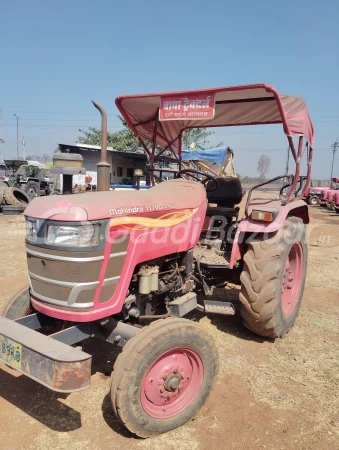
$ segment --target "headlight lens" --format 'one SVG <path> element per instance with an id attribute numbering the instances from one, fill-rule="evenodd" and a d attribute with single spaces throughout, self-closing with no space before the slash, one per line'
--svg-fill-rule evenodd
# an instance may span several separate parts
<path id="1" fill-rule="evenodd" d="M 33 243 L 37 242 L 37 222 L 27 221 L 26 222 L 26 238 L 28 242 L 33 242 Z"/>
<path id="2" fill-rule="evenodd" d="M 75 225 L 49 225 L 47 229 L 46 242 L 47 244 L 51 245 L 68 247 L 97 246 L 99 242 L 100 230 L 100 224 L 96 223 L 97 224 Z"/>

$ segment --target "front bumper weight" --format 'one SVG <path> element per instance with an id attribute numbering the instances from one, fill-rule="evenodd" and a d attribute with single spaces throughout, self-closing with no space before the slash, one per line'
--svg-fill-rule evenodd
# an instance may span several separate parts
<path id="1" fill-rule="evenodd" d="M 0 316 L 0 361 L 10 366 L 43 385 L 54 391 L 59 392 L 67 393 L 84 390 L 90 386 L 91 372 L 91 364 L 92 356 L 78 349 L 70 346 L 51 337 L 46 336 L 21 324 Z"/>

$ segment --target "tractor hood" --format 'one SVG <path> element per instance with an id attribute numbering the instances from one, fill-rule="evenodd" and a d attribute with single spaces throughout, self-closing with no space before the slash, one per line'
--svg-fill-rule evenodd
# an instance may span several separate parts
<path id="1" fill-rule="evenodd" d="M 91 192 L 79 194 L 67 195 L 58 195 L 36 198 L 29 204 L 25 211 L 25 216 L 44 219 L 63 221 L 89 221 L 122 216 L 144 214 L 180 210 L 190 208 L 198 208 L 204 203 L 206 203 L 206 192 L 202 184 L 197 182 L 180 179 L 163 182 L 148 190 L 142 190 Z"/>

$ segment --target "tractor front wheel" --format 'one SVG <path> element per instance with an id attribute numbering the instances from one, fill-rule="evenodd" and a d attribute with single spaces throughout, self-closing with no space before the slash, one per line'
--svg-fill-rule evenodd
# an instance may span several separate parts
<path id="1" fill-rule="evenodd" d="M 34 199 L 36 197 L 40 196 L 40 182 L 28 181 L 25 188 L 26 193 L 30 199 Z"/>
<path id="2" fill-rule="evenodd" d="M 185 319 L 175 318 L 170 318 L 155 321 L 149 326 L 144 328 L 133 338 L 127 343 L 115 363 L 111 386 L 111 395 L 112 405 L 116 416 L 127 429 L 138 436 L 144 438 L 167 432 L 182 425 L 194 417 L 206 400 L 213 386 L 217 374 L 218 356 L 213 340 L 198 324 Z"/>
<path id="3" fill-rule="evenodd" d="M 33 308 L 31 304 L 31 300 L 30 295 L 29 286 L 26 286 L 20 290 L 10 299 L 6 302 L 1 313 L 2 316 L 12 320 L 15 320 L 21 317 L 23 317 L 33 313 Z"/>
<path id="4" fill-rule="evenodd" d="M 307 241 L 305 225 L 300 218 L 290 217 L 284 223 L 283 227 L 276 233 L 266 236 L 257 237 L 250 244 L 244 259 L 244 268 L 240 278 L 242 284 L 240 298 L 242 304 L 241 311 L 245 326 L 252 331 L 261 336 L 272 338 L 283 338 L 293 326 L 297 317 L 302 299 L 304 290 L 307 266 Z"/>

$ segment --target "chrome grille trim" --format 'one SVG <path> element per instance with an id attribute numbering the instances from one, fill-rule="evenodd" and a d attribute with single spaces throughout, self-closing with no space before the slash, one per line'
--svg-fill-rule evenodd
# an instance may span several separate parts
<path id="1" fill-rule="evenodd" d="M 62 261 L 79 262 L 84 262 L 97 261 L 104 260 L 104 256 L 88 257 L 81 258 L 67 257 L 49 254 L 36 251 L 34 251 L 26 247 L 26 253 L 32 255 L 32 256 L 36 256 L 43 259 L 49 259 Z M 110 258 L 114 257 L 123 256 L 127 254 L 127 251 L 123 251 L 125 252 L 121 252 L 110 254 Z"/>
<path id="2" fill-rule="evenodd" d="M 83 283 L 71 282 L 67 282 L 46 278 L 28 271 L 29 276 L 35 279 L 49 284 L 53 284 L 58 286 L 69 287 L 74 287 L 82 285 L 90 285 L 93 287 L 99 284 L 99 282 Z"/>

